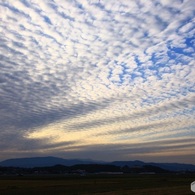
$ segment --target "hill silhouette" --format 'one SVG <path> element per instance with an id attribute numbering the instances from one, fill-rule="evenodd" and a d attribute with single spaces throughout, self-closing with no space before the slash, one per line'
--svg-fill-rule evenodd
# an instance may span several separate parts
<path id="1" fill-rule="evenodd" d="M 172 163 L 154 163 L 152 162 L 148 163 L 136 160 L 134 161 L 120 161 L 106 162 L 98 161 L 87 159 L 88 160 L 78 159 L 66 159 L 49 156 L 47 157 L 42 157 L 22 158 L 10 159 L 0 162 L 0 166 L 5 167 L 19 167 L 23 168 L 44 167 L 51 167 L 56 165 L 71 166 L 80 165 L 80 166 L 84 165 L 88 165 L 89 166 L 93 164 L 105 165 L 106 164 L 113 165 L 118 167 L 122 167 L 127 166 L 130 168 L 137 167 L 152 166 L 171 171 L 195 171 L 195 165 L 190 164 Z"/>

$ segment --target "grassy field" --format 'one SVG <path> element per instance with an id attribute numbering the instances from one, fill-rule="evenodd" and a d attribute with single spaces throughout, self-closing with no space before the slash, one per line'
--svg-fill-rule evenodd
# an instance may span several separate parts
<path id="1" fill-rule="evenodd" d="M 20 177 L 14 176 L 4 176 L 0 177 L 0 195 L 20 195 L 26 194 L 31 195 L 46 195 L 84 195 L 91 195 L 89 194 L 100 195 L 104 194 L 107 195 L 130 195 L 128 194 L 136 195 L 140 194 L 149 195 L 182 195 L 195 194 L 190 191 L 190 183 L 195 181 L 195 176 L 189 175 L 108 175 L 94 175 L 90 176 L 86 176 L 82 177 L 78 176 L 71 176 L 67 177 L 57 176 L 24 176 Z"/>

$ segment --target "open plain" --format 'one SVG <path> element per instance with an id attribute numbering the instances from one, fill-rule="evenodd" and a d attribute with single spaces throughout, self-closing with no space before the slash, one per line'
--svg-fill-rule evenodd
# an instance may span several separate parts
<path id="1" fill-rule="evenodd" d="M 128 194 L 136 195 L 140 194 L 157 195 L 182 195 L 195 194 L 190 191 L 190 185 L 195 179 L 195 175 L 180 175 L 167 174 L 163 175 L 97 175 L 75 176 L 50 175 L 22 176 L 0 176 L 0 195 L 20 195 L 22 194 L 35 195 L 33 194 L 40 195 L 44 194 L 49 195 L 88 195 L 92 194 L 97 195 L 130 195 Z"/>

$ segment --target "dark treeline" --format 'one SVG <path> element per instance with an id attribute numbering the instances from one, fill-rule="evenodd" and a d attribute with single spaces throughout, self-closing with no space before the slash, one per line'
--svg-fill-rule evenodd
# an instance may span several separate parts
<path id="1" fill-rule="evenodd" d="M 34 174 L 76 174 L 97 173 L 117 173 L 115 174 L 122 173 L 141 173 L 145 174 L 166 173 L 171 173 L 171 171 L 166 170 L 159 167 L 150 165 L 138 166 L 130 167 L 126 165 L 121 167 L 119 166 L 114 165 L 92 164 L 80 164 L 71 166 L 58 165 L 47 167 L 38 167 L 30 168 L 10 167 L 0 167 L 0 175 L 7 175 L 11 174 L 13 175 Z"/>

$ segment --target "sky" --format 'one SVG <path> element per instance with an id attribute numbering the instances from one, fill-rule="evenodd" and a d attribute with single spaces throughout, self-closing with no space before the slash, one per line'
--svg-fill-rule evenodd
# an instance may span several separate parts
<path id="1" fill-rule="evenodd" d="M 68 159 L 73 158 L 92 159 L 108 161 L 119 160 L 141 160 L 147 162 L 174 162 L 195 164 L 195 22 L 195 0 L 70 0 L 0 0 L 0 160 L 11 158 L 42 156 L 54 156 Z"/>

